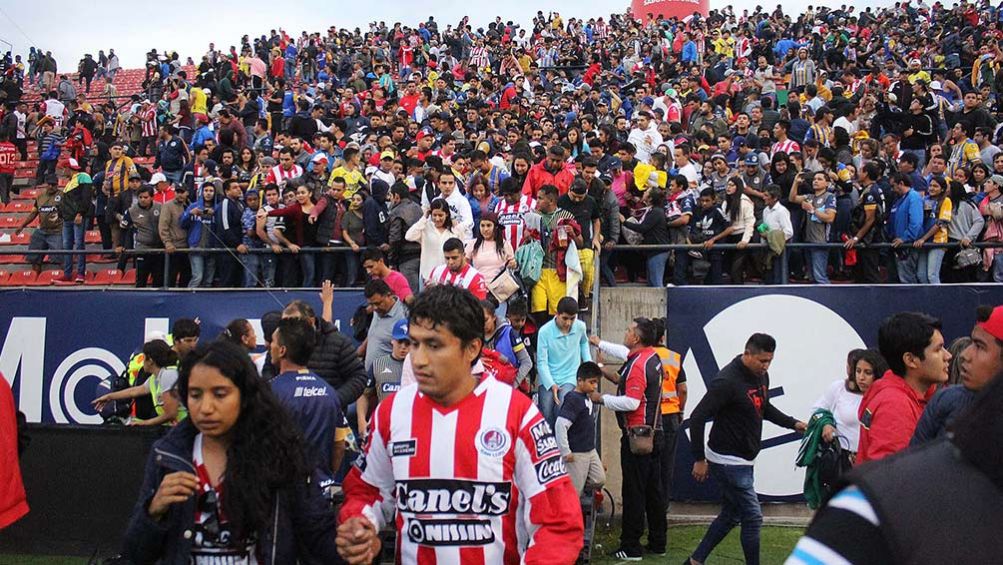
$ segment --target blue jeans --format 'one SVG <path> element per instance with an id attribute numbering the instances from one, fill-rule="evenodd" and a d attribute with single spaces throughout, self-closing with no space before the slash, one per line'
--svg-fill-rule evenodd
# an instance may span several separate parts
<path id="1" fill-rule="evenodd" d="M 940 272 L 946 252 L 945 248 L 938 248 L 925 251 L 920 250 L 919 255 L 917 273 L 920 284 L 941 284 Z"/>
<path id="2" fill-rule="evenodd" d="M 273 254 L 265 254 L 260 257 L 262 268 L 262 276 L 266 287 L 270 288 L 275 286 L 275 278 L 277 262 L 276 256 Z"/>
<path id="3" fill-rule="evenodd" d="M 647 276 L 649 286 L 659 288 L 664 287 L 664 274 L 669 252 L 665 251 L 648 256 L 646 260 Z"/>
<path id="4" fill-rule="evenodd" d="M 545 419 L 553 429 L 559 412 L 560 407 L 554 400 L 553 393 L 542 385 L 540 385 L 538 395 L 538 402 L 539 408 Z M 559 386 L 558 395 L 559 400 L 563 402 L 565 395 L 576 388 L 574 384 L 564 384 Z"/>
<path id="5" fill-rule="evenodd" d="M 260 271 L 262 256 L 252 253 L 248 253 L 240 256 L 244 269 L 244 288 L 257 288 L 258 282 L 261 278 Z"/>
<path id="6" fill-rule="evenodd" d="M 302 277 L 302 287 L 311 287 L 318 286 L 315 282 L 315 257 L 312 253 L 300 252 L 298 254 L 298 258 L 301 269 Z"/>
<path id="7" fill-rule="evenodd" d="M 30 237 L 28 250 L 59 250 L 63 248 L 62 245 L 63 242 L 61 233 L 54 233 L 46 234 L 40 229 L 35 229 Z M 28 262 L 37 267 L 41 267 L 45 255 L 41 254 L 28 256 Z"/>
<path id="8" fill-rule="evenodd" d="M 72 220 L 63 222 L 62 237 L 63 249 L 68 250 L 72 249 L 77 250 L 81 250 L 85 249 L 84 235 L 85 233 L 85 226 L 83 222 L 77 226 Z M 73 272 L 73 255 L 63 255 L 63 264 L 64 276 L 68 278 L 72 276 Z M 77 270 L 77 274 L 81 276 L 85 275 L 86 271 L 86 258 L 84 254 L 80 254 L 76 256 Z"/>
<path id="9" fill-rule="evenodd" d="M 163 173 L 166 178 L 171 184 L 171 185 L 175 187 L 180 186 L 184 171 L 180 170 L 178 171 L 163 171 Z"/>
<path id="10" fill-rule="evenodd" d="M 612 249 L 608 250 L 604 248 L 600 254 L 600 261 L 601 281 L 608 286 L 615 287 L 616 283 L 615 274 L 610 261 L 613 253 Z"/>
<path id="11" fill-rule="evenodd" d="M 215 276 L 215 259 L 212 255 L 192 253 L 190 257 L 192 275 L 188 287 L 190 288 L 211 287 Z"/>
<path id="12" fill-rule="evenodd" d="M 829 254 L 829 249 L 813 249 L 809 251 L 812 273 L 812 277 L 816 284 L 831 284 L 827 274 L 827 270 Z"/>
<path id="13" fill-rule="evenodd" d="M 727 535 L 735 526 L 741 524 L 741 534 L 740 538 L 746 564 L 759 565 L 760 541 L 760 533 L 762 522 L 762 512 L 754 487 L 753 466 L 737 465 L 721 465 L 709 462 L 710 475 L 718 484 L 722 493 L 722 505 L 720 513 L 710 525 L 702 540 L 692 556 L 695 561 L 705 562 L 712 551 Z"/>
<path id="14" fill-rule="evenodd" d="M 907 243 L 902 246 L 909 245 L 908 249 L 901 249 L 895 250 L 896 256 L 896 265 L 900 282 L 906 284 L 915 284 L 919 283 L 919 277 L 918 273 L 920 252 L 910 246 L 912 245 Z"/>

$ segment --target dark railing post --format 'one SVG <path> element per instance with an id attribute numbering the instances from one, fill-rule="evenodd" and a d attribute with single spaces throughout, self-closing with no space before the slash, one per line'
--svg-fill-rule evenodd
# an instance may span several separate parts
<path id="1" fill-rule="evenodd" d="M 790 279 L 789 266 L 789 249 L 785 246 L 783 251 L 778 259 L 781 263 L 780 276 L 780 280 L 778 284 L 785 285 L 789 284 Z"/>
<path id="2" fill-rule="evenodd" d="M 170 286 L 170 282 L 169 280 L 171 271 L 170 268 L 171 254 L 164 250 L 163 257 L 163 278 L 162 289 L 167 290 Z"/>

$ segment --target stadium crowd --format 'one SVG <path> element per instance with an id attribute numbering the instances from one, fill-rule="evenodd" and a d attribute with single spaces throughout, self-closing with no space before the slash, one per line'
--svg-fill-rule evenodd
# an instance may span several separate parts
<path id="1" fill-rule="evenodd" d="M 293 36 L 280 29 L 220 50 L 213 45 L 195 64 L 183 65 L 176 51 L 148 52 L 144 92 L 123 100 L 78 92 L 96 76 L 113 79 L 119 64 L 113 52 L 80 60 L 77 84 L 40 51 L 5 62 L 3 136 L 20 155 L 4 145 L 0 199 L 9 200 L 11 159 L 27 159 L 27 140 L 37 139 L 39 205 L 46 212 L 31 248 L 82 248 L 84 227 L 97 225 L 104 249 L 166 249 L 173 268 L 164 282 L 158 252 L 137 257 L 137 286 L 318 286 L 323 280 L 359 285 L 362 248 L 378 246 L 415 291 L 444 259 L 440 245 L 449 233 L 464 242 L 468 260 L 490 280 L 508 267 L 527 277 L 551 312 L 569 271 L 580 281 L 585 306 L 596 270 L 605 284 L 644 279 L 650 284 L 780 282 L 779 256 L 788 242 L 843 245 L 790 251 L 793 280 L 928 283 L 1003 280 L 1003 262 L 994 261 L 995 248 L 973 248 L 972 242 L 999 242 L 1003 231 L 1003 161 L 997 124 L 1000 52 L 998 11 L 988 3 L 948 6 L 903 3 L 885 9 L 811 8 L 793 17 L 776 10 L 735 13 L 729 8 L 685 21 L 637 21 L 623 14 L 585 20 L 538 12 L 529 28 L 498 19 L 481 28 L 466 19 L 443 27 L 432 18 L 415 26 L 372 22 L 367 30 L 336 28 Z M 85 264 L 65 257 L 63 283 L 80 280 Z M 691 249 L 623 249 L 638 244 L 693 244 Z M 155 155 L 152 169 L 132 162 L 136 155 Z M 23 87 L 45 97 L 29 104 Z M 334 249 L 328 253 L 298 252 L 303 248 Z"/>
<path id="2" fill-rule="evenodd" d="M 1002 12 L 989 5 L 899 4 L 887 9 L 811 8 L 791 19 L 778 10 L 641 22 L 622 14 L 586 20 L 537 13 L 531 30 L 497 19 L 485 28 L 427 22 L 290 36 L 280 29 L 182 65 L 176 52 L 149 52 L 143 95 L 96 105 L 45 55 L 6 61 L 0 166 L 27 157 L 28 138 L 37 139 L 38 184 L 32 249 L 82 248 L 84 228 L 96 224 L 108 252 L 136 249 L 137 286 L 321 287 L 321 310 L 299 301 L 261 317 L 267 354 L 251 356 L 258 339 L 248 320 L 233 320 L 219 340 L 202 344 L 195 320 L 176 320 L 170 336 L 150 335 L 122 380 L 94 402 L 103 415 L 141 425 L 174 425 L 156 445 L 126 537 L 126 556 L 135 562 L 213 562 L 372 561 L 380 552 L 380 530 L 396 531 L 396 557 L 403 562 L 573 563 L 585 541 L 581 513 L 606 475 L 596 448 L 595 417 L 600 405 L 618 414 L 624 519 L 617 559 L 664 553 L 676 442 L 687 404 L 681 357 L 663 346 L 665 321 L 636 317 L 618 341 L 590 334 L 578 314 L 588 307 L 595 273 L 608 285 L 642 278 L 651 285 L 781 280 L 780 254 L 788 242 L 839 244 L 790 253 L 791 275 L 824 284 L 837 277 L 869 282 L 1003 281 L 1003 260 L 971 243 L 1003 239 L 1003 165 L 997 123 Z M 845 373 L 800 421 L 771 405 L 768 369 L 779 346 L 770 335 L 753 334 L 690 414 L 694 480 L 713 479 L 724 495 L 722 510 L 689 560 L 700 564 L 737 524 L 747 563 L 758 563 L 762 516 L 752 477 L 764 420 L 806 434 L 806 445 L 854 464 L 884 459 L 916 443 L 931 441 L 920 464 L 970 475 L 964 502 L 982 507 L 992 502 L 976 479 L 1000 480 L 976 452 L 970 405 L 986 414 L 999 404 L 1003 348 L 1003 309 L 979 312 L 971 343 L 949 352 L 937 320 L 917 313 L 892 316 L 879 329 L 879 351 L 852 351 Z M 822 510 L 791 558 L 795 562 L 912 562 L 915 550 L 902 543 L 916 525 L 891 510 L 893 486 L 865 470 L 892 466 L 912 472 L 909 458 L 895 457 L 857 471 L 826 476 L 816 463 L 806 493 Z M 363 284 L 367 307 L 356 327 L 358 347 L 331 323 L 333 287 Z M 82 60 L 78 86 L 117 69 L 117 59 Z M 80 279 L 86 267 L 84 255 L 65 259 L 63 284 Z M 943 543 L 923 546 L 941 562 L 970 549 Z M 358 442 L 362 452 L 346 474 L 345 452 Z M 693 244 L 682 249 L 623 248 L 637 244 Z M 839 532 L 849 529 L 862 536 L 842 547 Z M 979 422 L 984 435 L 999 428 L 998 418 Z M 615 394 L 596 392 L 602 378 L 616 385 Z M 36 81 L 46 100 L 26 103 Z M 945 388 L 954 359 L 957 386 Z M 955 421 L 969 426 L 945 440 Z M 952 440 L 972 466 L 953 456 Z M 999 548 L 996 536 L 975 550 Z M 132 159 L 154 156 L 152 169 Z M 615 373 L 600 362 L 623 362 Z"/>

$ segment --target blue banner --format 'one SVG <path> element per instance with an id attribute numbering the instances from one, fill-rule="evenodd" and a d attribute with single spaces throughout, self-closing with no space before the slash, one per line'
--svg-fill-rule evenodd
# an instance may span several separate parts
<path id="1" fill-rule="evenodd" d="M 254 325 L 259 345 L 264 344 L 259 318 L 266 312 L 280 309 L 296 298 L 312 304 L 320 317 L 320 298 L 316 291 L 179 291 L 171 292 L 131 290 L 107 291 L 47 289 L 13 289 L 0 291 L 0 371 L 12 385 L 18 407 L 32 422 L 98 424 L 102 422 L 90 406 L 97 384 L 103 379 L 121 372 L 132 354 L 151 330 L 169 333 L 172 322 L 179 318 L 199 318 L 202 341 L 214 339 L 231 320 L 244 317 Z M 354 311 L 366 301 L 359 289 L 336 290 L 333 312 L 334 322 L 350 334 L 349 323 Z"/>
<path id="2" fill-rule="evenodd" d="M 970 334 L 975 321 L 975 310 L 979 304 L 1003 305 L 1003 285 L 881 286 L 846 286 L 734 287 L 670 287 L 667 291 L 668 347 L 681 354 L 688 384 L 687 413 L 691 412 L 706 392 L 706 385 L 721 368 L 742 352 L 749 335 L 761 331 L 777 338 L 778 346 L 770 371 L 771 401 L 783 412 L 805 421 L 811 416 L 811 407 L 833 381 L 846 379 L 846 356 L 851 349 L 877 346 L 877 331 L 884 318 L 900 311 L 921 311 L 942 318 L 946 342 Z M 755 486 L 763 501 L 800 501 L 805 471 L 794 466 L 800 440 L 797 434 L 764 421 L 763 448 L 756 461 Z M 685 433 L 680 435 L 672 497 L 677 500 L 716 500 L 720 496 L 712 481 L 701 484 L 692 480 L 688 422 L 684 422 Z"/>

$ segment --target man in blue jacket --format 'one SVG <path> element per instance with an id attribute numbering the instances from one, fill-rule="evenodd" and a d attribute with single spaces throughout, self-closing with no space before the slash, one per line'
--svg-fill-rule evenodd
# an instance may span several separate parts
<path id="1" fill-rule="evenodd" d="M 915 284 L 919 282 L 917 273 L 920 251 L 912 246 L 913 242 L 923 235 L 923 200 L 921 195 L 913 189 L 911 179 L 907 176 L 898 173 L 893 180 L 893 190 L 898 197 L 891 207 L 889 223 L 889 234 L 892 239 L 891 243 L 895 250 L 897 271 L 901 282 L 907 284 Z"/>

